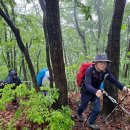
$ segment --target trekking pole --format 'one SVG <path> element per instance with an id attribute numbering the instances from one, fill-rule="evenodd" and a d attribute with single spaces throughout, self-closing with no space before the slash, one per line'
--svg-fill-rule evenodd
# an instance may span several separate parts
<path id="1" fill-rule="evenodd" d="M 103 81 L 101 83 L 99 88 L 102 92 L 103 94 L 104 88 L 104 83 L 106 79 L 109 74 L 105 74 Z M 101 97 L 97 97 L 96 101 L 93 103 L 96 103 L 100 98 Z"/>
<path id="2" fill-rule="evenodd" d="M 122 98 L 120 103 L 119 103 L 112 97 L 104 90 L 104 83 L 106 79 L 109 74 L 106 74 L 103 81 L 100 86 L 100 88 L 105 96 L 107 96 L 115 105 L 116 103 L 116 106 L 112 111 L 105 119 L 104 121 L 106 122 L 107 120 L 118 107 L 120 107 L 126 114 L 130 115 L 130 111 L 129 113 L 124 107 L 120 105 L 128 95 L 128 93 Z"/>
<path id="3" fill-rule="evenodd" d="M 107 120 L 118 107 L 120 107 L 126 114 L 130 115 L 130 111 L 129 113 L 124 107 L 120 105 L 128 95 L 128 93 L 123 97 L 119 103 L 109 95 L 107 93 L 105 94 L 112 102 L 116 104 L 115 108 L 111 111 L 111 112 L 104 120 L 105 123 Z M 108 95 L 109 96 L 107 96 L 107 95 Z"/>
<path id="4" fill-rule="evenodd" d="M 105 74 L 104 78 L 99 88 L 101 88 L 99 89 L 103 91 L 104 89 L 104 83 L 106 79 L 109 74 Z"/>

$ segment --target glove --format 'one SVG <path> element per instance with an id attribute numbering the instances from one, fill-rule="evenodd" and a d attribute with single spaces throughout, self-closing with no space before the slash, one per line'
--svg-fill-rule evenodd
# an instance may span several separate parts
<path id="1" fill-rule="evenodd" d="M 97 97 L 101 97 L 103 94 L 101 90 L 97 90 L 96 95 Z"/>
<path id="2" fill-rule="evenodd" d="M 130 91 L 130 89 L 125 86 L 123 88 L 123 92 L 125 92 L 129 93 Z"/>

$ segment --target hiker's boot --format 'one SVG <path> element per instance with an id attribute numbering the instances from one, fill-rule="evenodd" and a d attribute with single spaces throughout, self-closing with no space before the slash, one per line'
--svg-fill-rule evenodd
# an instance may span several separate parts
<path id="1" fill-rule="evenodd" d="M 84 120 L 83 116 L 81 115 L 76 115 L 78 116 L 78 120 L 81 122 L 85 121 Z"/>
<path id="2" fill-rule="evenodd" d="M 95 123 L 93 124 L 87 123 L 88 127 L 89 127 L 93 130 L 100 130 L 100 127 L 96 124 Z"/>

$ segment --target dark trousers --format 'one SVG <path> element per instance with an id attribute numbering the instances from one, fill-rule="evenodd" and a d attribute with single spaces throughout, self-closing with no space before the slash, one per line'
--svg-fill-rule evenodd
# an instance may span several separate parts
<path id="1" fill-rule="evenodd" d="M 83 112 L 86 108 L 90 100 L 92 103 L 93 107 L 91 112 L 88 118 L 88 123 L 90 124 L 94 124 L 97 117 L 100 112 L 100 98 L 96 97 L 96 96 L 91 94 L 88 92 L 82 94 L 81 92 L 81 103 L 79 107 L 77 113 L 79 114 L 77 115 L 82 115 Z"/>

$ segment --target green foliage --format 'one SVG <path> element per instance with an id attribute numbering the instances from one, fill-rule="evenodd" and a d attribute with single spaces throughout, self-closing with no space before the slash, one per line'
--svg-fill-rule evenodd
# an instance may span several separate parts
<path id="1" fill-rule="evenodd" d="M 37 69 L 36 65 L 38 68 L 42 68 L 42 67 L 46 66 L 46 60 L 45 42 L 42 24 L 42 18 L 40 13 L 36 13 L 34 8 L 32 9 L 31 9 L 30 8 L 30 4 L 32 6 L 33 5 L 32 2 L 37 2 L 31 0 L 23 1 L 21 5 L 17 0 L 15 4 L 15 2 L 11 0 L 6 0 L 4 1 L 3 1 L 6 6 L 9 13 L 11 19 L 13 19 L 15 17 L 15 22 L 13 21 L 17 28 L 19 29 L 21 38 L 22 39 L 25 46 L 28 45 L 28 50 L 33 63 L 35 69 Z M 2 61 L 2 65 L 7 66 L 7 52 L 9 53 L 8 59 L 11 63 L 11 67 L 9 66 L 10 68 L 14 65 L 18 73 L 22 73 L 19 71 L 21 67 L 21 61 L 23 57 L 21 59 L 21 52 L 18 46 L 17 45 L 16 39 L 11 30 L 6 23 L 1 17 L 0 20 L 0 44 L 0 53 L 2 54 L 0 57 L 0 64 Z M 29 70 L 26 61 L 24 61 L 28 80 L 30 81 L 31 80 Z M 1 75 L 6 71 L 2 70 L 1 72 L 0 79 L 5 79 L 6 77 L 5 75 Z M 14 17 L 11 11 L 11 7 L 14 8 L 15 12 L 14 13 Z M 21 74 L 21 79 L 25 78 L 23 74 Z M 42 50 L 39 56 L 38 58 L 38 55 L 40 50 Z M 15 62 L 17 64 L 14 64 L 14 60 Z M 14 53 L 14 49 L 16 50 Z M 28 10 L 30 9 L 31 10 L 31 11 Z M 29 8 L 28 7 L 29 4 Z M 22 11 L 21 9 L 22 7 Z M 15 53 L 16 51 L 16 55 Z M 15 58 L 14 56 L 15 54 Z"/>
<path id="2" fill-rule="evenodd" d="M 91 19 L 92 18 L 91 15 L 91 7 L 90 6 L 86 6 L 80 2 L 78 1 L 76 1 L 76 6 L 79 7 L 80 7 L 81 12 L 85 15 L 85 19 L 88 20 L 90 18 Z"/>
<path id="3" fill-rule="evenodd" d="M 62 107 L 62 108 L 63 109 L 54 111 L 51 113 L 51 117 L 47 120 L 50 122 L 49 127 L 48 125 L 49 130 L 72 130 L 74 123 L 71 119 L 71 113 L 70 109 L 66 107 Z"/>
<path id="4" fill-rule="evenodd" d="M 6 108 L 6 104 L 10 102 L 14 99 L 15 93 L 15 91 L 12 91 L 13 84 L 11 85 L 5 85 L 4 89 L 2 89 L 0 90 L 2 94 L 2 98 L 0 100 L 0 110 L 5 110 Z"/>
<path id="5" fill-rule="evenodd" d="M 125 11 L 126 16 L 129 16 L 130 12 L 130 2 L 129 2 L 126 4 Z"/>
<path id="6" fill-rule="evenodd" d="M 76 64 L 73 63 L 73 64 L 66 67 L 67 82 L 68 84 L 68 90 L 74 91 L 78 91 L 78 87 L 76 85 L 76 76 L 77 72 L 79 69 L 80 65 L 84 62 L 92 62 L 93 60 L 93 54 L 92 56 L 90 55 L 86 56 L 82 55 L 81 54 Z"/>
<path id="7" fill-rule="evenodd" d="M 127 52 L 127 57 L 130 58 L 130 51 Z"/>
<path id="8" fill-rule="evenodd" d="M 0 67 L 0 73 L 1 71 L 0 76 L 0 80 L 4 80 L 7 76 L 8 71 L 7 67 L 2 65 L 4 63 L 0 61 L 1 66 Z"/>
<path id="9" fill-rule="evenodd" d="M 52 109 L 51 107 L 53 103 L 55 103 L 59 96 L 58 90 L 56 88 L 52 88 L 46 87 L 44 90 L 44 87 L 41 88 L 41 92 L 37 93 L 36 92 L 34 88 L 31 88 L 31 90 L 28 89 L 25 84 L 21 84 L 14 90 L 12 90 L 13 85 L 6 85 L 4 89 L 2 91 L 2 97 L 0 100 L 0 110 L 4 110 L 5 108 L 5 104 L 11 102 L 16 95 L 19 102 L 19 106 L 15 114 L 14 118 L 11 119 L 10 122 L 7 127 L 10 128 L 14 126 L 15 126 L 16 121 L 22 116 L 22 114 L 26 115 L 26 119 L 31 122 L 40 125 L 46 123 L 48 123 L 47 129 L 48 128 L 52 130 L 56 130 L 56 126 L 58 129 L 59 130 L 63 130 L 72 129 L 73 123 L 72 119 L 71 118 L 71 112 L 69 108 L 67 107 L 62 107 L 62 109 L 56 110 Z M 43 91 L 45 91 L 46 90 L 49 93 L 45 96 L 43 96 Z M 61 120 L 56 120 L 59 119 Z M 62 128 L 64 129 L 59 129 Z M 11 129 L 6 129 L 9 130 Z"/>
<path id="10" fill-rule="evenodd" d="M 36 93 L 34 88 L 33 88 L 30 90 L 29 91 L 25 85 L 19 85 L 21 86 L 17 87 L 16 92 L 18 97 L 20 97 L 20 105 L 22 108 L 26 108 L 23 111 L 26 113 L 27 119 L 35 123 L 41 124 L 45 122 L 47 117 L 49 116 L 49 111 L 48 107 L 50 107 L 55 101 L 56 100 L 58 99 L 58 91 L 56 89 L 52 88 L 53 89 L 48 89 L 48 94 L 47 96 L 43 96 L 42 92 L 38 93 Z M 26 98 L 23 96 L 27 96 Z"/>
<path id="11" fill-rule="evenodd" d="M 122 24 L 121 29 L 122 30 L 126 30 L 127 29 L 127 25 L 126 24 Z"/>

